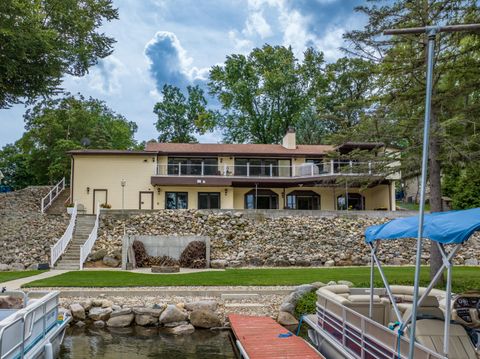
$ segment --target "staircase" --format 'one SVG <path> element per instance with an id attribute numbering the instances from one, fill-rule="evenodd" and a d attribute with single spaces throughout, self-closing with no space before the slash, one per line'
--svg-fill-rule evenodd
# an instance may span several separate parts
<path id="1" fill-rule="evenodd" d="M 47 209 L 46 212 L 48 214 L 65 214 L 66 212 L 65 202 L 66 202 L 70 195 L 70 191 L 69 188 L 65 188 Z"/>
<path id="2" fill-rule="evenodd" d="M 80 258 L 80 246 L 84 244 L 91 232 L 94 226 L 96 217 L 93 215 L 81 215 L 77 215 L 73 237 L 64 253 L 55 265 L 55 269 L 68 270 L 79 270 L 80 268 L 79 264 Z"/>

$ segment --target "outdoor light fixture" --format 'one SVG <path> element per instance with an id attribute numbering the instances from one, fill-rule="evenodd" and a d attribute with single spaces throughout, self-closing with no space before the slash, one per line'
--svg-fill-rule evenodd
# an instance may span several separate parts
<path id="1" fill-rule="evenodd" d="M 228 192 L 228 191 L 227 187 L 224 192 L 225 192 L 225 196 L 227 196 Z"/>
<path id="2" fill-rule="evenodd" d="M 159 187 L 157 187 L 157 194 L 160 194 L 161 192 L 161 188 Z"/>
<path id="3" fill-rule="evenodd" d="M 86 190 L 87 192 L 88 195 L 90 191 L 90 187 L 87 186 Z"/>
<path id="4" fill-rule="evenodd" d="M 126 180 L 124 179 L 121 180 L 122 194 L 122 211 L 124 210 L 125 196 L 125 192 Z"/>

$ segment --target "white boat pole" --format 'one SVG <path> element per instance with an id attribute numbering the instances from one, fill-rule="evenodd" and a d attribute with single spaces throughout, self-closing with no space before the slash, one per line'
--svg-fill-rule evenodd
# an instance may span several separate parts
<path id="1" fill-rule="evenodd" d="M 375 249 L 373 244 L 370 244 L 371 248 L 371 254 L 370 275 L 370 293 L 369 314 L 369 318 L 373 320 L 373 306 L 374 286 L 374 268 L 375 264 L 374 259 Z"/>

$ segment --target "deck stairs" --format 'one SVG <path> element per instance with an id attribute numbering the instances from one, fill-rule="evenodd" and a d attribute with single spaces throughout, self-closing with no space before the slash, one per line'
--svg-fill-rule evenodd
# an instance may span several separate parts
<path id="1" fill-rule="evenodd" d="M 48 214 L 66 214 L 66 203 L 70 196 L 70 191 L 68 187 L 63 190 L 53 202 L 46 210 L 47 215 Z"/>
<path id="2" fill-rule="evenodd" d="M 75 227 L 72 239 L 64 253 L 57 262 L 54 269 L 69 270 L 80 270 L 80 246 L 83 245 L 88 238 L 95 224 L 96 215 L 84 215 L 78 214 L 76 220 Z"/>

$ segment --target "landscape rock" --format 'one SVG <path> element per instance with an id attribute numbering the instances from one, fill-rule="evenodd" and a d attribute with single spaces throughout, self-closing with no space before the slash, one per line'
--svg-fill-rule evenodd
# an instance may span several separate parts
<path id="1" fill-rule="evenodd" d="M 135 314 L 135 322 L 137 325 L 144 326 L 149 326 L 157 324 L 159 319 L 157 318 L 159 317 L 154 317 L 150 315 L 141 314 L 137 314 L 136 316 Z"/>
<path id="2" fill-rule="evenodd" d="M 73 303 L 75 304 L 70 305 L 70 310 L 74 319 L 77 320 L 85 320 L 86 318 L 85 310 L 83 306 L 77 303 Z"/>
<path id="3" fill-rule="evenodd" d="M 75 324 L 76 327 L 81 328 L 85 327 L 86 323 L 85 325 L 85 322 L 81 321 L 77 321 Z"/>
<path id="4" fill-rule="evenodd" d="M 96 327 L 100 328 L 105 327 L 105 322 L 101 320 L 97 320 L 99 321 L 94 321 L 93 325 Z"/>
<path id="5" fill-rule="evenodd" d="M 294 304 L 287 302 L 283 302 L 285 303 L 282 303 L 279 309 L 280 311 L 287 312 L 293 315 L 295 310 L 295 306 Z"/>
<path id="6" fill-rule="evenodd" d="M 200 310 L 209 310 L 214 312 L 217 310 L 218 304 L 216 301 L 212 300 L 203 300 L 201 301 L 185 303 L 185 309 L 189 311 Z"/>
<path id="7" fill-rule="evenodd" d="M 159 320 L 160 323 L 163 324 L 173 322 L 177 322 L 186 320 L 188 316 L 187 313 L 184 312 L 178 308 L 174 305 L 168 305 L 165 309 L 161 314 Z"/>
<path id="8" fill-rule="evenodd" d="M 114 318 L 112 317 L 127 315 L 132 313 L 132 309 L 130 308 L 124 308 L 119 310 L 115 310 L 110 314 L 110 318 Z"/>
<path id="9" fill-rule="evenodd" d="M 190 334 L 194 332 L 195 330 L 194 326 L 190 324 L 183 324 L 185 325 L 181 325 L 171 328 L 168 329 L 168 332 L 172 334 L 177 335 Z"/>
<path id="10" fill-rule="evenodd" d="M 102 248 L 103 249 L 100 249 L 91 253 L 89 257 L 89 258 L 91 261 L 95 261 L 102 260 L 108 253 L 106 249 Z"/>
<path id="11" fill-rule="evenodd" d="M 159 318 L 165 307 L 157 308 L 136 307 L 135 308 L 134 306 L 133 311 L 136 315 L 145 315 L 152 316 L 156 318 Z"/>
<path id="12" fill-rule="evenodd" d="M 109 319 L 113 309 L 109 308 L 93 307 L 89 310 L 88 316 L 90 319 L 94 321 L 101 320 L 105 321 Z"/>
<path id="13" fill-rule="evenodd" d="M 27 269 L 28 270 L 38 270 L 39 265 L 37 264 L 39 263 L 33 263 L 29 265 Z"/>
<path id="14" fill-rule="evenodd" d="M 476 266 L 480 263 L 479 262 L 476 258 L 470 258 L 466 260 L 465 260 L 464 264 L 468 266 Z"/>
<path id="15" fill-rule="evenodd" d="M 133 313 L 130 314 L 122 315 L 109 318 L 106 324 L 107 324 L 108 327 L 112 327 L 117 328 L 130 326 L 135 317 Z"/>
<path id="16" fill-rule="evenodd" d="M 120 263 L 121 262 L 117 259 L 113 257 L 107 256 L 106 255 L 103 259 L 103 264 L 110 267 L 118 267 Z"/>
<path id="17" fill-rule="evenodd" d="M 0 271 L 6 271 L 10 270 L 10 266 L 7 264 L 1 263 L 0 266 Z"/>
<path id="18" fill-rule="evenodd" d="M 10 264 L 10 270 L 15 271 L 21 271 L 25 270 L 25 265 L 21 263 L 15 262 Z"/>
<path id="19" fill-rule="evenodd" d="M 293 325 L 298 325 L 298 320 L 291 314 L 287 312 L 280 311 L 277 318 L 277 322 L 282 325 L 286 326 Z"/>
<path id="20" fill-rule="evenodd" d="M 304 285 L 297 286 L 294 290 L 302 295 L 306 293 L 312 292 L 313 291 L 317 289 L 316 287 L 310 284 L 302 284 Z"/>
<path id="21" fill-rule="evenodd" d="M 190 313 L 190 322 L 194 327 L 205 328 L 219 327 L 222 323 L 218 317 L 213 311 L 200 309 L 199 310 L 195 310 Z"/>
<path id="22" fill-rule="evenodd" d="M 182 325 L 189 324 L 189 322 L 187 321 L 181 321 L 177 322 L 166 323 L 163 325 L 165 328 L 169 328 L 176 327 Z"/>
<path id="23" fill-rule="evenodd" d="M 313 282 L 315 283 L 311 283 L 311 285 L 318 289 L 322 287 L 326 286 L 326 284 L 322 282 Z"/>
<path id="24" fill-rule="evenodd" d="M 210 263 L 211 268 L 216 269 L 223 269 L 227 267 L 228 266 L 228 262 L 227 261 L 222 259 L 217 259 L 219 260 L 212 260 Z"/>

